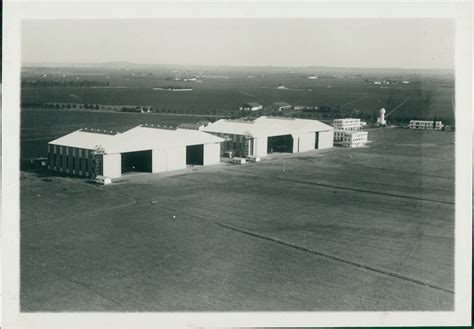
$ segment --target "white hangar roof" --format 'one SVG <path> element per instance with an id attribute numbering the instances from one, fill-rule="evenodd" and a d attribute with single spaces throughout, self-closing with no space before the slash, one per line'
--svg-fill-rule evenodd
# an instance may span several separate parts
<path id="1" fill-rule="evenodd" d="M 213 133 L 219 133 L 241 135 L 250 135 L 255 137 L 272 136 L 322 131 L 332 131 L 334 128 L 319 121 L 315 120 L 288 118 L 283 118 L 262 116 L 252 121 L 246 120 L 231 120 L 221 119 L 203 128 L 202 131 Z"/>
<path id="2" fill-rule="evenodd" d="M 116 144 L 116 140 L 119 133 L 115 135 L 111 134 L 107 134 L 102 132 L 97 132 L 94 130 L 84 130 L 80 129 L 52 141 L 47 144 L 51 144 L 92 150 L 99 145 L 106 147 Z"/>
<path id="3" fill-rule="evenodd" d="M 335 130 L 332 126 L 325 124 L 320 121 L 316 120 L 305 119 L 289 118 L 282 118 L 262 116 L 254 120 L 255 121 L 264 124 L 271 124 L 271 123 L 279 125 L 288 129 L 294 130 L 296 132 L 307 132 L 328 131 Z"/>
<path id="4" fill-rule="evenodd" d="M 203 128 L 202 131 L 213 133 L 222 133 L 240 135 L 263 136 L 270 134 L 279 130 L 279 128 L 272 124 L 262 124 L 255 121 L 233 120 L 221 119 Z"/>
<path id="5" fill-rule="evenodd" d="M 197 130 L 181 129 L 170 129 L 141 125 L 121 133 L 112 133 L 94 130 L 78 130 L 50 142 L 50 144 L 93 150 L 98 146 L 104 147 L 105 153 L 119 153 L 153 149 L 160 149 L 179 146 L 218 143 L 224 140 L 219 137 Z"/>

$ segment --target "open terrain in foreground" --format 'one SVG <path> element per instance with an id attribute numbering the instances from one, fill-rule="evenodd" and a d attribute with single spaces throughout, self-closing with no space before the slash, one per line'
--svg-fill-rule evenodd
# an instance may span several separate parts
<path id="1" fill-rule="evenodd" d="M 142 175 L 126 178 L 112 186 L 98 187 L 76 178 L 42 176 L 40 172 L 23 172 L 21 183 L 21 309 L 26 312 L 47 311 L 223 311 L 452 310 L 454 301 L 454 135 L 450 132 L 425 132 L 402 129 L 369 130 L 370 148 L 352 149 L 339 148 L 275 157 L 261 162 L 239 166 L 226 164 L 205 168 L 190 168 L 177 175 Z"/>

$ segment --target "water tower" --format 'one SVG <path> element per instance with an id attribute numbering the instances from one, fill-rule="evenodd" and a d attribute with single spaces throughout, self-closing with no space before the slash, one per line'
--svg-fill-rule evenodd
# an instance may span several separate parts
<path id="1" fill-rule="evenodd" d="M 383 107 L 379 112 L 380 112 L 380 116 L 377 121 L 378 124 L 384 126 L 386 125 L 385 116 L 386 111 Z"/>

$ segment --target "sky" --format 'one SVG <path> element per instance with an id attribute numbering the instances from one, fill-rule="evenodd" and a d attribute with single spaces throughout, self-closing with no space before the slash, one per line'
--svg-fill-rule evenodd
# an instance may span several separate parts
<path id="1" fill-rule="evenodd" d="M 151 19 L 129 20 L 25 20 L 22 25 L 22 61 L 37 63 L 97 63 L 121 61 L 144 64 L 262 66 L 285 66 L 289 67 L 310 66 L 372 68 L 454 69 L 454 21 L 446 19 L 283 19 Z"/>

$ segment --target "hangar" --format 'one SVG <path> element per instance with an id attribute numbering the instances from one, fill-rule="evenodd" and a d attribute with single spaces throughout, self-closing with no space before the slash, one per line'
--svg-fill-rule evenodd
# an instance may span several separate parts
<path id="1" fill-rule="evenodd" d="M 221 155 L 225 152 L 232 152 L 234 156 L 244 157 L 249 156 L 256 156 L 263 157 L 270 153 L 277 152 L 292 153 L 303 152 L 316 149 L 323 149 L 333 147 L 333 140 L 334 128 L 319 121 L 313 120 L 279 117 L 271 117 L 263 116 L 252 120 L 237 120 L 221 119 L 203 128 L 202 131 L 224 138 L 221 149 Z"/>
<path id="2" fill-rule="evenodd" d="M 182 169 L 190 165 L 211 165 L 220 163 L 220 144 L 224 139 L 198 130 L 183 129 L 155 125 L 141 125 L 121 133 L 95 129 L 81 129 L 59 138 L 48 143 L 48 169 L 55 171 L 85 177 L 94 177 L 100 175 L 116 178 L 127 172 L 145 172 L 156 173 Z"/>

